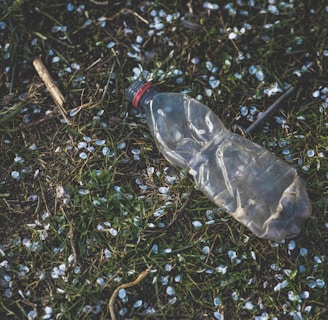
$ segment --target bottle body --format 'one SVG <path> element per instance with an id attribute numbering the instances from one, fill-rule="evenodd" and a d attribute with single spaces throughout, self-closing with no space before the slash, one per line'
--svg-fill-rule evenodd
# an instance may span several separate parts
<path id="1" fill-rule="evenodd" d="M 276 157 L 266 149 L 226 129 L 222 122 L 208 107 L 196 100 L 180 93 L 154 93 L 146 111 L 147 124 L 159 150 L 167 160 L 179 167 L 188 170 L 194 179 L 196 188 L 203 192 L 206 196 L 218 206 L 226 211 L 252 231 L 258 237 L 277 241 L 294 237 L 300 233 L 300 223 L 311 215 L 311 205 L 303 182 L 297 174 L 296 170 Z"/>

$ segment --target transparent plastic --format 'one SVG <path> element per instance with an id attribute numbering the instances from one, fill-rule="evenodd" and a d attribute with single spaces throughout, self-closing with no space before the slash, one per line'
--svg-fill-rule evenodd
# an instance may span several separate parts
<path id="1" fill-rule="evenodd" d="M 187 169 L 194 179 L 196 188 L 202 192 L 219 207 L 229 213 L 237 220 L 242 223 L 258 237 L 276 241 L 297 236 L 300 232 L 300 223 L 311 215 L 311 206 L 305 186 L 295 169 L 279 159 L 266 149 L 226 129 L 222 122 L 208 107 L 196 100 L 186 95 L 178 93 L 158 93 L 156 89 L 148 88 L 142 94 L 144 98 L 138 96 L 137 107 L 143 107 L 146 113 L 147 124 L 159 150 L 169 162 L 181 168 Z M 133 90 L 128 91 L 128 97 L 132 102 L 134 94 L 142 84 L 139 83 Z"/>

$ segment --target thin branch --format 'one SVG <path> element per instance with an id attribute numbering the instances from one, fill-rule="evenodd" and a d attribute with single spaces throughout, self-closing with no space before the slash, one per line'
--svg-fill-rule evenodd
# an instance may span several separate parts
<path id="1" fill-rule="evenodd" d="M 115 19 L 122 14 L 124 15 L 131 14 L 133 15 L 146 24 L 149 25 L 149 21 L 144 18 L 137 13 L 132 10 L 127 8 L 123 8 L 117 13 L 113 16 L 109 18 L 105 19 L 108 21 L 114 20 Z"/>
<path id="2" fill-rule="evenodd" d="M 151 271 L 151 267 L 148 268 L 139 274 L 139 276 L 133 281 L 119 285 L 114 291 L 109 301 L 108 308 L 110 313 L 111 319 L 111 320 L 115 320 L 117 319 L 115 313 L 114 306 L 116 297 L 118 293 L 121 289 L 123 289 L 135 286 L 141 282 L 150 272 Z"/>
<path id="3" fill-rule="evenodd" d="M 68 235 L 69 235 L 70 239 L 70 243 L 72 251 L 73 257 L 73 261 L 72 266 L 73 270 L 77 265 L 77 253 L 75 244 L 74 239 L 74 227 L 72 222 L 70 222 L 70 227 Z"/>
<path id="4" fill-rule="evenodd" d="M 64 108 L 65 99 L 63 95 L 56 84 L 55 83 L 50 74 L 44 65 L 39 57 L 38 57 L 33 60 L 33 64 L 38 74 L 46 86 L 54 101 L 63 117 L 67 123 L 68 124 L 71 122 L 66 118 L 67 112 Z"/>
<path id="5" fill-rule="evenodd" d="M 263 112 L 264 113 L 243 132 L 246 134 L 251 134 L 256 128 L 262 124 L 264 120 L 265 120 L 275 112 L 276 110 L 280 105 L 283 100 L 292 95 L 295 91 L 296 90 L 294 86 L 290 86 L 282 95 Z"/>
<path id="6" fill-rule="evenodd" d="M 50 212 L 49 208 L 47 204 L 47 201 L 45 195 L 40 179 L 39 177 L 38 180 L 40 188 L 41 194 L 44 204 L 46 208 L 46 211 L 50 214 L 51 214 L 51 210 Z"/>

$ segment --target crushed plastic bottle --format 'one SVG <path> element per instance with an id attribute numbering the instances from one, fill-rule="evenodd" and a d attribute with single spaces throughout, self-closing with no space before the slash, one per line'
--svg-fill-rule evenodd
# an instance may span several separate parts
<path id="1" fill-rule="evenodd" d="M 194 179 L 196 188 L 201 191 L 219 207 L 231 214 L 235 219 L 242 223 L 258 237 L 278 241 L 297 236 L 300 232 L 300 223 L 311 215 L 311 206 L 305 185 L 295 169 L 279 159 L 266 149 L 228 130 L 221 121 L 208 107 L 196 100 L 182 93 L 160 93 L 150 82 L 134 81 L 127 90 L 127 99 L 131 101 L 134 107 L 143 109 L 146 115 L 147 124 L 159 150 L 167 160 L 178 167 L 189 170 Z"/>

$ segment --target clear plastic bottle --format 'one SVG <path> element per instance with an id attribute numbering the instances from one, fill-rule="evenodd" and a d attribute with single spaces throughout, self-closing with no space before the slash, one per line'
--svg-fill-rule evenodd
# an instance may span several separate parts
<path id="1" fill-rule="evenodd" d="M 305 186 L 295 169 L 279 159 L 266 149 L 228 130 L 221 121 L 208 107 L 196 100 L 181 93 L 160 93 L 150 82 L 134 81 L 127 90 L 127 99 L 133 102 L 134 107 L 143 109 L 146 115 L 147 124 L 158 148 L 168 161 L 181 168 L 187 169 L 194 179 L 196 188 L 201 191 L 218 206 L 226 211 L 252 231 L 258 237 L 276 241 L 297 236 L 300 232 L 300 223 L 311 215 L 311 206 Z"/>

